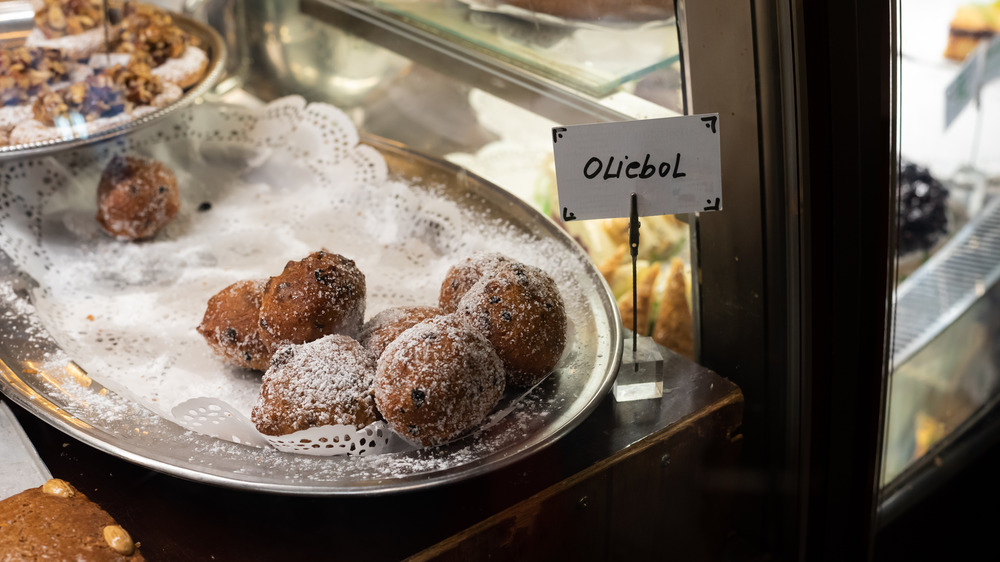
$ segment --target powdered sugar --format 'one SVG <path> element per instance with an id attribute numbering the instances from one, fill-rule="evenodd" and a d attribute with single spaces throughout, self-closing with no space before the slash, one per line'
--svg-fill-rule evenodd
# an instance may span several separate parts
<path id="1" fill-rule="evenodd" d="M 361 429 L 376 420 L 372 388 L 375 371 L 375 360 L 358 342 L 345 335 L 330 335 L 302 345 L 289 345 L 278 350 L 272 359 L 272 364 L 263 377 L 261 393 L 250 417 L 259 430 L 268 435 L 283 435 L 317 426 L 330 425 L 353 425 Z"/>
<path id="2" fill-rule="evenodd" d="M 366 322 L 359 336 L 359 342 L 377 358 L 381 355 L 386 347 L 401 334 L 406 330 L 425 320 L 444 313 L 440 308 L 429 306 L 403 306 L 384 309 Z"/>

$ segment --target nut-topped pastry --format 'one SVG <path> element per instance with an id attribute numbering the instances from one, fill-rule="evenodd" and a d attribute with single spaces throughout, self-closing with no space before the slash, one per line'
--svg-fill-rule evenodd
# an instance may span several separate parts
<path id="1" fill-rule="evenodd" d="M 45 0 L 43 8 L 38 10 L 35 15 L 35 26 L 48 38 L 56 38 L 71 35 L 78 35 L 86 31 L 97 28 L 102 24 L 104 17 L 102 0 Z"/>
<path id="2" fill-rule="evenodd" d="M 59 51 L 40 47 L 20 47 L 0 51 L 0 75 L 4 82 L 4 89 L 11 87 L 16 87 L 22 90 L 27 94 L 34 94 L 44 85 L 50 86 L 68 79 L 70 75 L 71 63 L 63 58 Z M 3 105 L 11 105 L 5 101 Z"/>
<path id="3" fill-rule="evenodd" d="M 207 65 L 207 54 L 199 47 L 197 38 L 187 33 L 174 23 L 169 13 L 156 7 L 142 4 L 134 5 L 130 4 L 120 25 L 121 31 L 115 50 L 143 60 L 150 66 L 153 74 L 167 82 L 175 83 L 184 88 L 192 85 L 201 77 Z"/>
<path id="4" fill-rule="evenodd" d="M 117 523 L 112 516 L 66 481 L 59 479 L 51 479 L 40 487 L 29 489 L 0 501 L 0 557 L 4 560 L 69 560 L 92 561 L 140 561 L 145 560 L 139 549 L 139 545 L 124 528 Z"/>
<path id="5" fill-rule="evenodd" d="M 44 0 L 44 5 L 35 13 L 35 28 L 27 38 L 26 45 L 58 49 L 70 60 L 81 60 L 106 48 L 105 37 L 103 0 Z M 118 26 L 112 25 L 108 27 L 109 37 L 113 40 L 117 38 Z"/>
<path id="6" fill-rule="evenodd" d="M 86 121 L 92 121 L 104 117 L 111 117 L 124 112 L 126 102 L 123 89 L 107 73 L 101 72 L 89 76 L 83 81 L 75 83 L 65 90 L 59 91 L 46 90 L 37 97 L 32 108 L 34 119 L 49 126 L 73 122 L 80 118 Z"/>

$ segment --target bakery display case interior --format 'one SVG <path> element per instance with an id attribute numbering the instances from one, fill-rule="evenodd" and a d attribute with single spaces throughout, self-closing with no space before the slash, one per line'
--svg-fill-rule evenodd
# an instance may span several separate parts
<path id="1" fill-rule="evenodd" d="M 956 87 L 962 76 L 997 48 L 995 27 L 1000 4 L 993 2 L 930 2 L 911 0 L 902 3 L 899 48 L 900 82 L 899 119 L 899 153 L 901 157 L 899 184 L 899 282 L 895 291 L 896 313 L 882 481 L 888 509 L 893 510 L 913 487 L 907 484 L 939 467 L 944 450 L 957 459 L 986 416 L 995 408 L 1000 394 L 996 340 L 998 323 L 997 282 L 1000 271 L 1000 141 L 995 124 L 1000 106 L 1000 84 L 987 75 L 970 100 L 963 100 Z"/>
<path id="2" fill-rule="evenodd" d="M 153 69 L 195 48 L 206 52 L 204 65 L 177 98 L 144 115 L 135 102 L 93 101 L 88 93 L 154 83 L 146 70 L 98 64 L 101 52 L 70 59 L 92 77 L 108 71 L 111 82 L 67 89 L 54 106 L 56 87 L 7 70 L 48 59 L 4 59 L 6 104 L 39 122 L 44 108 L 60 110 L 74 126 L 45 142 L 18 142 L 23 123 L 11 121 L 0 189 L 0 389 L 36 445 L 48 443 L 53 425 L 68 445 L 38 448 L 44 463 L 31 461 L 30 446 L 14 450 L 36 468 L 18 489 L 31 489 L 65 473 L 65 446 L 94 464 L 64 488 L 106 507 L 141 543 L 144 554 L 206 553 L 210 539 L 183 544 L 156 528 L 156 521 L 124 509 L 113 487 L 100 485 L 104 473 L 132 473 L 137 490 L 149 479 L 168 491 L 197 483 L 225 504 L 264 491 L 279 511 L 299 496 L 318 524 L 345 525 L 350 518 L 305 502 L 317 498 L 377 498 L 359 509 L 370 516 L 390 503 L 406 511 L 428 501 L 454 508 L 470 489 L 488 499 L 439 519 L 422 521 L 379 554 L 397 559 L 525 502 L 562 503 L 582 485 L 590 501 L 618 508 L 584 513 L 625 533 L 639 523 L 689 509 L 709 492 L 675 493 L 706 466 L 732 465 L 743 398 L 738 386 L 698 364 L 691 259 L 692 217 L 644 216 L 634 290 L 626 218 L 568 223 L 560 217 L 551 142 L 552 126 L 684 115 L 677 21 L 672 2 L 638 1 L 625 13 L 611 3 L 550 3 L 447 0 L 432 2 L 267 2 L 167 1 L 127 6 L 146 19 L 178 26 L 139 25 L 125 12 L 104 15 L 117 39 L 97 42 Z M 663 359 L 662 398 L 617 404 L 610 395 L 631 326 Z M 676 448 L 670 470 L 689 477 L 654 478 L 654 487 L 612 491 L 602 481 L 636 482 L 647 461 L 662 466 Z M 45 0 L 35 23 L 57 36 L 62 16 L 100 3 Z M 700 553 L 718 546 L 694 520 L 677 528 L 676 549 Z M 155 64 L 121 46 L 141 39 L 163 57 Z M 317 387 L 317 356 L 345 366 Z M 477 531 L 484 538 L 505 532 L 496 520 Z M 337 292 L 339 308 L 316 304 L 327 291 Z M 456 365 L 472 366 L 477 378 L 455 376 Z M 496 494 L 497 479 L 513 484 L 514 494 Z M 299 403 L 304 391 L 315 392 L 320 405 Z M 103 28 L 73 15 L 87 26 L 65 36 Z M 630 543 L 651 549 L 652 535 Z M 660 499 L 625 510 L 652 493 Z M 449 293 L 471 278 L 463 294 Z"/>
<path id="3" fill-rule="evenodd" d="M 627 246 L 627 219 L 568 223 L 561 221 L 550 138 L 553 125 L 683 115 L 678 37 L 672 2 L 638 3 L 631 13 L 548 12 L 541 6 L 475 2 L 244 2 L 219 1 L 130 4 L 120 18 L 106 17 L 116 39 L 99 45 L 125 51 L 128 39 L 182 52 L 204 50 L 206 59 L 182 96 L 143 118 L 126 102 L 116 114 L 133 118 L 111 129 L 83 128 L 42 145 L 15 141 L 4 148 L 3 227 L 2 389 L 11 402 L 94 448 L 168 474 L 223 487 L 295 495 L 372 495 L 445 486 L 501 470 L 562 439 L 599 410 L 599 422 L 620 425 L 613 447 L 596 439 L 571 466 L 590 468 L 600 456 L 658 434 L 685 415 L 723 408 L 729 425 L 742 406 L 737 387 L 697 364 L 688 216 L 643 216 L 635 302 Z M 642 419 L 608 418 L 607 398 L 619 366 L 626 326 L 661 350 L 668 371 L 662 400 L 647 403 Z M 309 410 L 295 402 L 323 353 L 349 364 L 324 398 L 336 414 Z M 441 406 L 445 374 L 461 362 L 483 375 Z M 6 104 L 38 119 L 51 85 L 14 82 L 29 97 Z M 46 0 L 35 25 L 58 28 L 65 14 L 97 4 Z M 477 276 L 466 294 L 446 303 L 443 286 L 466 261 Z M 86 97 L 66 118 L 92 125 L 110 111 Z M 327 310 L 308 304 L 332 286 L 353 298 L 343 309 Z M 398 338 L 384 347 L 385 367 L 365 359 L 385 327 L 371 322 L 387 322 Z M 153 82 L 148 76 L 117 66 L 106 89 Z M 98 77 L 102 53 L 88 53 L 70 61 Z M 436 377 L 402 376 L 423 361 Z M 330 425 L 354 427 L 359 432 L 307 433 Z M 357 380 L 374 388 L 372 396 L 352 398 Z M 143 27 L 134 16 L 167 23 Z M 511 323 L 505 331 L 491 329 L 496 321 Z M 731 427 L 712 435 L 726 441 Z M 102 30 L 87 14 L 87 28 Z M 25 127 L 11 121 L 11 135 Z"/>

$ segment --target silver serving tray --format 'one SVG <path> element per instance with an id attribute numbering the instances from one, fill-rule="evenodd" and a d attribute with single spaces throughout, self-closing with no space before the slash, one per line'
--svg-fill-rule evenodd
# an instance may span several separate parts
<path id="1" fill-rule="evenodd" d="M 170 12 L 173 21 L 182 29 L 200 40 L 200 46 L 209 57 L 205 72 L 199 82 L 187 89 L 182 97 L 175 102 L 156 111 L 95 132 L 86 137 L 67 139 L 59 139 L 23 144 L 0 146 L 0 161 L 50 154 L 94 143 L 128 133 L 156 122 L 191 103 L 211 90 L 223 74 L 226 61 L 226 48 L 220 35 L 208 25 L 182 15 Z"/>
<path id="2" fill-rule="evenodd" d="M 585 296 L 587 313 L 572 319 L 569 348 L 561 367 L 519 401 L 516 412 L 468 437 L 440 447 L 404 453 L 363 457 L 310 457 L 234 443 L 191 432 L 99 384 L 100 373 L 90 373 L 70 359 L 64 371 L 54 374 L 37 368 L 45 358 L 66 356 L 49 332 L 59 328 L 43 326 L 30 307 L 32 289 L 39 289 L 37 282 L 18 269 L 8 254 L 0 252 L 0 288 L 17 294 L 0 308 L 0 391 L 22 407 L 67 434 L 98 449 L 149 468 L 189 480 L 234 488 L 297 495 L 374 495 L 438 486 L 487 473 L 523 458 L 555 442 L 579 424 L 609 392 L 620 365 L 622 342 L 619 313 L 610 289 L 583 250 L 563 229 L 511 194 L 458 167 L 385 140 L 370 137 L 362 139 L 385 156 L 391 175 L 416 179 L 435 193 L 506 222 L 536 238 L 554 242 L 577 267 L 578 281 Z"/>

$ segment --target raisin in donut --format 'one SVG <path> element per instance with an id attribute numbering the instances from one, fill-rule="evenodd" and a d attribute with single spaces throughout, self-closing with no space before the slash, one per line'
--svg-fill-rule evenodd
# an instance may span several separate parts
<path id="1" fill-rule="evenodd" d="M 362 328 L 359 340 L 376 358 L 380 357 L 385 348 L 404 331 L 425 320 L 444 314 L 443 310 L 437 307 L 423 306 L 401 306 L 384 310 L 372 317 Z"/>
<path id="2" fill-rule="evenodd" d="M 262 300 L 259 321 L 261 339 L 273 353 L 283 344 L 302 344 L 329 334 L 342 334 L 357 337 L 364 318 L 366 291 L 365 277 L 352 260 L 340 255 L 321 250 L 299 261 L 289 261 L 280 275 L 270 278 L 266 286 Z"/>
<path id="3" fill-rule="evenodd" d="M 464 294 L 483 277 L 490 274 L 499 266 L 514 261 L 498 252 L 478 252 L 462 262 L 451 267 L 442 283 L 439 296 L 439 306 L 447 312 L 455 312 L 458 308 L 458 303 Z"/>
<path id="4" fill-rule="evenodd" d="M 77 560 L 100 561 L 141 561 L 145 559 L 128 532 L 118 524 L 110 514 L 66 481 L 58 479 L 50 479 L 41 486 L 29 489 L 0 501 L 0 557 L 4 560 Z"/>
<path id="5" fill-rule="evenodd" d="M 241 367 L 263 371 L 270 365 L 271 354 L 260 338 L 258 331 L 259 312 L 265 284 L 265 280 L 243 280 L 232 284 L 210 298 L 203 318 L 197 329 L 212 349 L 228 363 Z"/>
<path id="6" fill-rule="evenodd" d="M 251 420 L 262 434 L 273 436 L 285 435 L 310 428 L 328 425 L 351 425 L 360 429 L 376 421 L 377 415 L 371 389 L 376 368 L 374 358 L 358 342 L 347 336 L 335 334 L 305 344 L 284 346 L 274 355 L 271 366 L 264 375 L 258 399 L 251 412 Z"/>
<path id="7" fill-rule="evenodd" d="M 176 178 L 171 170 L 159 161 L 131 156 L 115 156 L 106 167 L 101 176 L 97 194 L 98 204 L 97 221 L 111 235 L 120 239 L 136 240 L 152 237 L 175 217 L 180 207 L 179 193 Z"/>
<path id="8" fill-rule="evenodd" d="M 505 386 L 505 376 L 502 362 L 487 339 L 455 314 L 429 319 L 407 330 L 387 346 L 378 363 L 374 387 L 376 404 L 389 426 L 399 434 L 426 446 L 441 444 L 457 437 L 479 425 L 501 399 Z"/>
<path id="9" fill-rule="evenodd" d="M 553 279 L 539 268 L 511 261 L 496 269 L 491 276 L 482 278 L 460 300 L 459 312 L 491 342 L 505 365 L 508 383 L 517 386 L 530 386 L 537 383 L 553 370 L 560 359 L 566 343 L 567 321 L 564 304 Z"/>

